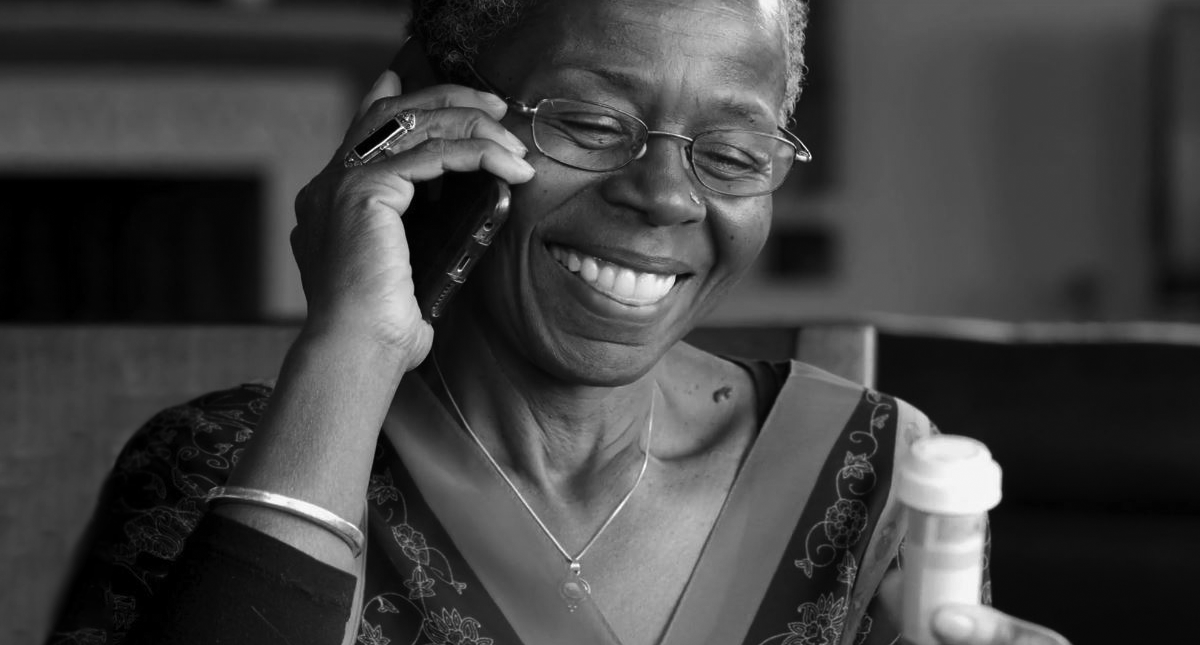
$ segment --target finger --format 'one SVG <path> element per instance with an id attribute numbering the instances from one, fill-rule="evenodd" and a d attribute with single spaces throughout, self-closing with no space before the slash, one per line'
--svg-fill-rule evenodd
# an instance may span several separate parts
<path id="1" fill-rule="evenodd" d="M 532 179 L 535 173 L 534 168 L 525 160 L 493 141 L 481 139 L 430 139 L 417 146 L 384 162 L 367 166 L 392 173 L 410 183 L 430 180 L 449 172 L 468 172 L 484 170 L 493 174 L 511 184 L 523 183 Z"/>
<path id="2" fill-rule="evenodd" d="M 886 574 L 879 587 L 877 595 L 885 614 L 892 624 L 898 627 L 902 624 L 901 616 L 902 582 L 902 572 L 898 569 L 893 569 Z"/>
<path id="3" fill-rule="evenodd" d="M 394 156 L 429 139 L 464 139 L 479 138 L 492 140 L 521 157 L 526 155 L 527 149 L 521 140 L 484 112 L 473 108 L 448 108 L 431 111 L 419 111 L 414 113 L 415 123 L 413 130 L 396 141 L 386 152 L 390 156 Z"/>
<path id="4" fill-rule="evenodd" d="M 445 84 L 425 88 L 402 95 L 382 96 L 371 105 L 370 112 L 378 117 L 379 124 L 399 111 L 410 109 L 433 110 L 445 108 L 474 108 L 482 111 L 498 121 L 507 112 L 508 106 L 504 100 L 494 94 L 473 89 L 464 86 Z"/>
<path id="5" fill-rule="evenodd" d="M 933 632 L 948 645 L 1070 645 L 1065 638 L 1052 630 L 1008 615 L 987 606 L 965 605 L 949 605 L 939 609 L 933 616 Z"/>
<path id="6" fill-rule="evenodd" d="M 292 228 L 289 235 L 289 243 L 293 253 L 293 255 L 299 262 L 304 259 L 305 251 L 302 244 L 300 229 L 298 225 Z"/>
<path id="7" fill-rule="evenodd" d="M 339 161 L 351 150 L 371 134 L 401 113 L 407 111 L 427 111 L 431 113 L 437 110 L 449 108 L 475 108 L 495 121 L 503 117 L 507 107 L 503 100 L 495 95 L 460 86 L 442 85 L 401 96 L 384 97 L 373 102 L 365 113 L 352 123 L 332 161 Z M 517 138 L 501 135 L 504 145 L 523 151 L 524 147 Z"/>
<path id="8" fill-rule="evenodd" d="M 356 119 L 361 119 L 376 102 L 384 98 L 398 96 L 401 92 L 401 85 L 399 77 L 396 73 L 390 70 L 385 70 L 377 79 L 362 101 L 356 115 Z"/>

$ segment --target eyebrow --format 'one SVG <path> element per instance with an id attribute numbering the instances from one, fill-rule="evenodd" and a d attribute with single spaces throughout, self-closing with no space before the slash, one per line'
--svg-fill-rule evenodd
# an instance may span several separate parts
<path id="1" fill-rule="evenodd" d="M 753 108 L 728 96 L 724 96 L 719 98 L 715 101 L 716 107 L 723 112 L 730 114 L 740 119 L 754 123 L 764 119 L 770 122 L 774 125 L 774 119 L 772 114 L 763 110 Z"/>
<path id="2" fill-rule="evenodd" d="M 611 69 L 587 67 L 575 65 L 563 65 L 564 68 L 585 73 L 591 76 L 595 76 L 599 77 L 615 89 L 632 92 L 642 85 L 642 81 L 632 74 L 616 70 Z"/>

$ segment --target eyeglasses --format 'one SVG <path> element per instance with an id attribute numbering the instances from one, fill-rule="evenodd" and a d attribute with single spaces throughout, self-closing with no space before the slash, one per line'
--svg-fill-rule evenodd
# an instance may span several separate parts
<path id="1" fill-rule="evenodd" d="M 569 167 L 587 171 L 602 172 L 617 170 L 644 156 L 650 136 L 663 136 L 684 141 L 684 156 L 700 184 L 719 194 L 747 197 L 769 194 L 781 186 L 795 161 L 807 163 L 812 160 L 812 154 L 796 135 L 780 127 L 778 135 L 745 130 L 727 129 L 706 131 L 690 137 L 670 132 L 650 130 L 646 123 L 634 115 L 613 107 L 589 101 L 554 98 L 543 99 L 531 106 L 503 93 L 468 66 L 483 88 L 501 97 L 520 114 L 531 119 L 531 131 L 535 145 L 542 154 Z"/>

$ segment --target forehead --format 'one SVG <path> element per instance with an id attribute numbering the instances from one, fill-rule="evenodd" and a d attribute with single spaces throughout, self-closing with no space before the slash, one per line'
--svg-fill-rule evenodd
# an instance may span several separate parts
<path id="1" fill-rule="evenodd" d="M 779 108 L 787 85 L 782 24 L 777 0 L 548 0 L 512 34 L 499 58 L 508 59 L 512 79 L 564 70 L 586 70 L 619 89 L 633 91 L 652 89 L 665 93 L 682 92 L 701 101 L 710 98 L 727 104 L 740 102 L 773 116 Z"/>

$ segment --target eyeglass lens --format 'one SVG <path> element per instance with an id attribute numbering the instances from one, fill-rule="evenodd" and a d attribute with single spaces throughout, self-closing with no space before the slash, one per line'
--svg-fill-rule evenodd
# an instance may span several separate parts
<path id="1" fill-rule="evenodd" d="M 545 99 L 537 104 L 532 123 L 534 143 L 542 153 L 566 165 L 591 171 L 605 171 L 618 169 L 638 157 L 648 137 L 646 125 L 634 116 L 609 107 L 588 102 L 563 99 Z M 689 155 L 693 171 L 702 184 L 719 193 L 742 196 L 767 194 L 780 186 L 795 158 L 796 148 L 786 140 L 767 134 L 748 131 L 726 130 L 699 134 L 690 146 Z"/>

